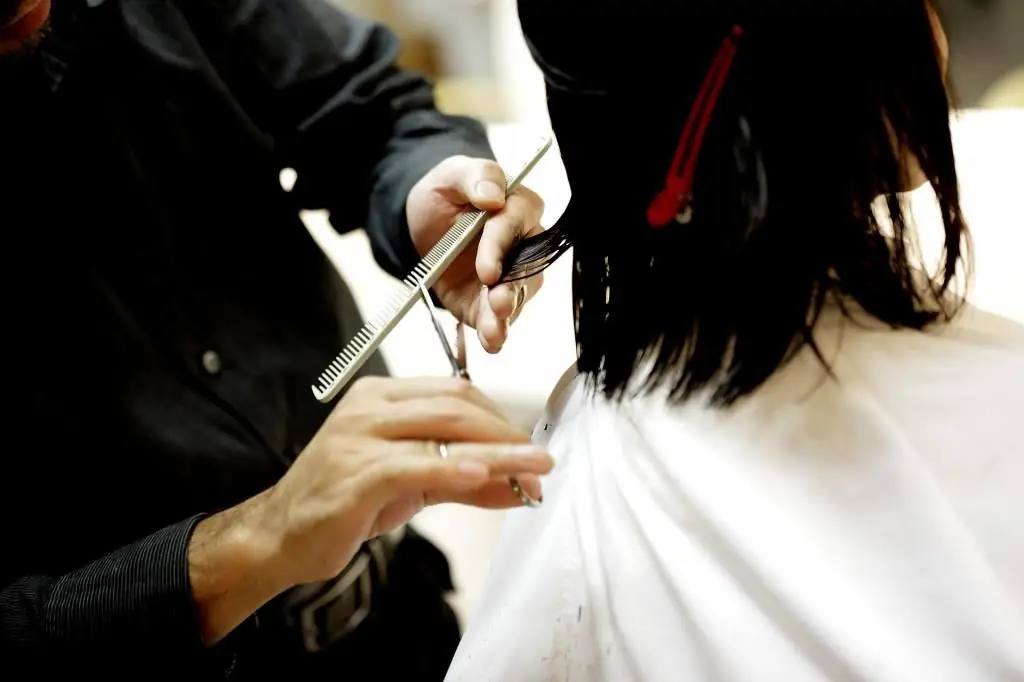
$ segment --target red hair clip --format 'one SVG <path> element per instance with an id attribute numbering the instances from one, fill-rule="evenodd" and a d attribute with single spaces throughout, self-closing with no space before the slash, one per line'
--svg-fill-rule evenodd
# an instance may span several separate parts
<path id="1" fill-rule="evenodd" d="M 738 24 L 723 41 L 705 77 L 704 81 L 691 109 L 663 188 L 650 204 L 647 211 L 648 222 L 655 228 L 662 228 L 674 220 L 681 223 L 689 222 L 689 205 L 692 195 L 693 178 L 702 143 L 709 123 L 733 61 L 743 30 Z"/>

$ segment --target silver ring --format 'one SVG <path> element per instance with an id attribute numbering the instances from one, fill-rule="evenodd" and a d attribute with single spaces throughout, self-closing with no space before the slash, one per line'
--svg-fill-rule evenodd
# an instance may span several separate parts
<path id="1" fill-rule="evenodd" d="M 513 311 L 509 319 L 509 323 L 510 325 L 516 321 L 520 314 L 525 303 L 528 293 L 526 285 L 517 288 L 515 304 L 514 305 Z"/>
<path id="2" fill-rule="evenodd" d="M 519 482 L 517 478 L 513 477 L 509 480 L 512 491 L 518 496 L 518 498 L 525 507 L 536 508 L 541 506 L 541 501 L 534 499 L 527 494 Z"/>
<path id="3" fill-rule="evenodd" d="M 448 459 L 449 455 L 448 445 L 444 442 L 437 443 L 438 454 L 441 459 L 444 460 Z"/>

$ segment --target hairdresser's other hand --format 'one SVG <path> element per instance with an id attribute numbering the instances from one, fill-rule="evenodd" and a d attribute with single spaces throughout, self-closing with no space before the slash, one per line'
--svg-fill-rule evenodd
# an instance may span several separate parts
<path id="1" fill-rule="evenodd" d="M 337 575 L 349 562 L 362 542 L 401 526 L 428 505 L 451 502 L 487 508 L 510 508 L 522 505 L 508 483 L 509 476 L 517 476 L 533 497 L 541 495 L 539 476 L 550 471 L 554 462 L 544 450 L 531 444 L 528 435 L 513 427 L 490 401 L 466 381 L 455 379 L 390 379 L 366 378 L 354 384 L 280 482 L 268 493 L 262 507 L 262 525 L 279 538 L 281 568 L 289 584 L 325 580 Z M 448 443 L 448 458 L 440 457 L 440 442 Z"/>
<path id="2" fill-rule="evenodd" d="M 421 255 L 425 255 L 465 211 L 478 209 L 496 212 L 488 221 L 479 240 L 466 249 L 435 285 L 434 290 L 443 305 L 458 318 L 476 330 L 482 346 L 489 352 L 498 352 L 505 343 L 510 325 L 526 302 L 538 291 L 542 283 L 540 274 L 527 280 L 495 286 L 501 277 L 501 264 L 513 245 L 524 236 L 531 236 L 543 231 L 539 223 L 545 206 L 538 194 L 526 188 L 521 188 L 505 201 L 505 173 L 495 161 L 460 156 L 447 158 L 421 179 L 410 192 L 406 207 L 412 240 Z"/>
<path id="3" fill-rule="evenodd" d="M 404 524 L 427 505 L 452 501 L 491 509 L 521 506 L 508 481 L 514 475 L 535 500 L 541 493 L 539 477 L 552 469 L 551 456 L 529 443 L 529 437 L 509 424 L 491 403 L 466 381 L 455 379 L 367 379 L 355 382 L 281 480 L 271 488 L 231 508 L 201 520 L 194 530 L 188 548 L 189 576 L 205 643 L 218 642 L 273 596 L 297 585 L 328 580 L 341 572 L 365 541 Z M 448 457 L 442 458 L 438 442 L 447 442 Z"/>

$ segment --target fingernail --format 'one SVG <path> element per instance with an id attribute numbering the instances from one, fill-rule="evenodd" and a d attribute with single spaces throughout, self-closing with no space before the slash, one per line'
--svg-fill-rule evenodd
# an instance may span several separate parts
<path id="1" fill-rule="evenodd" d="M 482 181 L 477 184 L 476 189 L 479 198 L 487 201 L 500 202 L 504 201 L 505 197 L 504 193 L 498 185 L 490 181 Z"/>
<path id="2" fill-rule="evenodd" d="M 543 493 L 541 485 L 539 481 L 531 477 L 531 478 L 520 482 L 520 489 L 525 497 L 523 501 L 526 506 L 537 507 L 543 503 Z"/>

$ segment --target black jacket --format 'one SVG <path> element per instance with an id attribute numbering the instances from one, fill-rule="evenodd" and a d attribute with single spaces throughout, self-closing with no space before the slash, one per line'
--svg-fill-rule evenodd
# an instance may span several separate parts
<path id="1" fill-rule="evenodd" d="M 88 653 L 90 661 L 130 651 L 154 660 L 184 660 L 200 647 L 187 579 L 185 547 L 198 516 L 228 507 L 276 482 L 331 409 L 315 401 L 309 387 L 345 339 L 340 311 L 352 300 L 300 220 L 301 209 L 327 209 L 337 230 L 367 229 L 378 262 L 392 274 L 403 275 L 416 259 L 403 214 L 407 192 L 424 173 L 450 154 L 492 155 L 481 125 L 437 112 L 428 82 L 395 66 L 398 42 L 385 28 L 338 12 L 324 0 L 108 0 L 89 10 L 84 0 L 54 1 L 53 31 L 34 55 L 0 63 L 0 225 L 4 246 L 6 445 L 3 452 L 0 581 L 0 677 L 26 662 L 36 675 Z M 279 172 L 290 166 L 299 178 L 290 194 L 281 189 Z"/>

